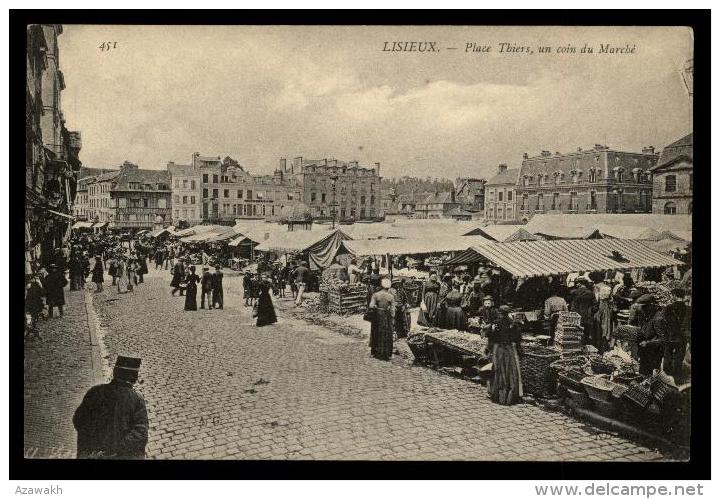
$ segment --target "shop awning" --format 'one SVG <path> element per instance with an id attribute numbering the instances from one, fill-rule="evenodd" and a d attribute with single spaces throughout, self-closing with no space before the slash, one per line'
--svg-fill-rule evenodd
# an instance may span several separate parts
<path id="1" fill-rule="evenodd" d="M 108 226 L 109 222 L 105 221 L 103 222 L 98 222 L 92 225 L 93 228 L 103 228 Z"/>
<path id="2" fill-rule="evenodd" d="M 398 255 L 404 255 L 436 253 L 455 251 L 463 251 L 473 246 L 487 244 L 489 240 L 481 236 L 452 236 L 446 237 L 436 235 L 431 238 L 409 239 L 352 240 L 343 242 L 343 246 L 350 253 L 357 256 Z"/>
<path id="3" fill-rule="evenodd" d="M 228 246 L 235 247 L 239 246 L 243 244 L 251 244 L 256 243 L 243 235 L 238 235 L 238 237 L 237 237 L 228 243 Z"/>
<path id="4" fill-rule="evenodd" d="M 330 232 L 301 230 L 287 231 L 272 233 L 269 238 L 258 245 L 255 249 L 258 251 L 268 251 L 290 253 L 302 252 L 307 250 L 314 245 L 337 234 L 343 239 L 350 239 L 347 235 L 339 229 L 335 229 L 335 231 Z"/>
<path id="5" fill-rule="evenodd" d="M 49 209 L 47 209 L 48 212 L 53 214 L 59 216 L 73 220 L 75 219 L 75 217 L 68 214 L 64 213 Z"/>
<path id="6" fill-rule="evenodd" d="M 505 270 L 516 277 L 533 277 L 559 275 L 575 272 L 586 272 L 643 268 L 668 267 L 684 263 L 653 250 L 638 241 L 615 239 L 593 239 L 585 240 L 533 241 L 506 243 L 494 243 L 478 246 L 474 246 L 446 263 L 450 265 L 473 263 L 489 261 Z"/>
<path id="7" fill-rule="evenodd" d="M 92 222 L 78 221 L 73 224 L 72 229 L 88 229 L 93 227 L 93 223 Z"/>
<path id="8" fill-rule="evenodd" d="M 137 235 L 141 235 L 147 233 L 151 232 L 150 231 L 146 229 L 144 229 L 139 231 L 135 234 Z"/>

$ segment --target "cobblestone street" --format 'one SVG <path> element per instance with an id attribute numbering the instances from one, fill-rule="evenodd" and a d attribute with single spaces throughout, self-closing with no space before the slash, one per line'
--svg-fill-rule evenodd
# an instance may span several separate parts
<path id="1" fill-rule="evenodd" d="M 134 293 L 119 295 L 108 285 L 103 293 L 90 295 L 99 318 L 98 335 L 107 350 L 105 363 L 112 362 L 117 354 L 143 357 L 139 390 L 147 401 L 150 423 L 149 459 L 314 459 L 529 460 L 662 460 L 661 454 L 612 434 L 604 433 L 560 413 L 525 404 L 508 407 L 491 404 L 482 386 L 413 365 L 399 357 L 388 363 L 370 358 L 365 341 L 295 319 L 280 310 L 278 324 L 256 329 L 250 308 L 242 305 L 240 277 L 225 276 L 225 310 L 182 311 L 184 298 L 170 296 L 169 272 L 152 270 Z M 69 418 L 90 381 L 82 378 L 78 384 L 52 394 L 63 409 L 52 417 Z M 82 322 L 70 313 L 63 321 L 64 338 L 82 337 Z M 25 409 L 37 413 L 26 417 L 32 420 L 45 418 L 46 411 L 27 393 Z M 52 423 L 70 445 L 74 439 L 73 425 L 66 420 Z M 72 358 L 79 370 L 89 370 L 82 357 L 90 352 L 71 344 Z M 58 365 L 68 361 L 65 353 L 56 357 Z M 26 375 L 26 381 L 41 382 L 35 375 Z M 43 431 L 38 425 L 32 425 L 31 432 Z M 73 300 L 70 309 L 80 307 Z"/>

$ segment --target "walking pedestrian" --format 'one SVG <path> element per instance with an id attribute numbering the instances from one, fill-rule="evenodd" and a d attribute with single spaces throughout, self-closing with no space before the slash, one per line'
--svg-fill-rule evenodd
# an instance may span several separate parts
<path id="1" fill-rule="evenodd" d="M 194 273 L 196 269 L 194 265 L 189 266 L 189 273 L 186 277 L 185 284 L 186 282 L 186 297 L 184 310 L 189 311 L 193 311 L 197 310 L 197 283 L 200 282 L 200 277 Z"/>
<path id="2" fill-rule="evenodd" d="M 178 259 L 175 263 L 172 270 L 172 274 L 173 276 L 170 285 L 173 288 L 170 295 L 174 296 L 179 290 L 181 297 L 183 294 L 183 290 L 182 292 L 181 285 L 185 278 L 185 269 L 182 260 Z"/>
<path id="3" fill-rule="evenodd" d="M 112 281 L 111 285 L 115 287 L 117 278 L 116 273 L 116 257 L 111 253 L 109 253 L 110 256 L 108 260 L 106 261 L 107 265 L 108 274 L 112 277 Z"/>
<path id="4" fill-rule="evenodd" d="M 61 318 L 63 315 L 63 308 L 65 304 L 64 292 L 64 288 L 68 283 L 63 271 L 55 264 L 50 265 L 50 272 L 46 279 L 46 296 L 48 308 L 48 317 L 53 318 L 53 307 L 57 307 Z"/>
<path id="5" fill-rule="evenodd" d="M 212 298 L 213 282 L 213 278 L 210 272 L 208 266 L 204 266 L 201 281 L 201 303 L 200 308 L 203 309 L 205 308 L 205 301 L 207 296 L 208 309 L 213 310 Z"/>
<path id="6" fill-rule="evenodd" d="M 25 310 L 29 317 L 29 321 L 26 326 L 26 330 L 25 339 L 35 338 L 41 340 L 37 325 L 40 317 L 44 308 L 43 297 L 43 290 L 38 277 L 34 274 L 30 279 L 26 287 L 25 302 Z"/>
<path id="7" fill-rule="evenodd" d="M 393 327 L 396 310 L 395 301 L 395 296 L 390 292 L 391 282 L 386 278 L 381 280 L 381 289 L 372 295 L 369 306 L 369 318 L 371 323 L 370 338 L 369 344 L 372 356 L 381 360 L 390 360 L 392 355 L 393 341 Z"/>
<path id="8" fill-rule="evenodd" d="M 147 254 L 144 249 L 136 251 L 137 257 L 137 262 L 138 266 L 137 269 L 138 279 L 138 283 L 144 283 L 144 275 L 148 274 L 147 259 Z"/>
<path id="9" fill-rule="evenodd" d="M 216 265 L 215 270 L 213 274 L 212 285 L 213 285 L 212 292 L 213 307 L 220 309 L 224 308 L 223 278 L 223 273 L 222 273 L 220 265 Z"/>
<path id="10" fill-rule="evenodd" d="M 92 272 L 93 274 L 92 280 L 96 285 L 96 292 L 98 293 L 103 291 L 104 274 L 104 270 L 101 258 L 100 256 L 95 256 L 95 264 Z"/>
<path id="11" fill-rule="evenodd" d="M 305 264 L 305 262 L 301 261 L 295 271 L 295 281 L 298 290 L 297 295 L 295 302 L 295 306 L 299 306 L 302 302 L 308 279 L 309 275 L 309 268 Z"/>
<path id="12" fill-rule="evenodd" d="M 148 436 L 148 415 L 144 399 L 133 387 L 138 378 L 141 359 L 118 356 L 113 372 L 113 379 L 109 383 L 95 386 L 88 391 L 73 417 L 73 424 L 77 432 L 77 458 L 144 459 Z"/>
<path id="13" fill-rule="evenodd" d="M 272 283 L 269 275 L 265 274 L 260 281 L 258 286 L 259 292 L 257 310 L 257 318 L 256 325 L 260 327 L 278 322 L 271 296 Z"/>
<path id="14" fill-rule="evenodd" d="M 127 276 L 125 268 L 125 261 L 124 257 L 120 256 L 116 259 L 115 270 L 115 274 L 118 294 L 122 294 L 127 292 L 128 288 L 128 283 Z"/>
<path id="15" fill-rule="evenodd" d="M 243 275 L 243 294 L 245 301 L 245 306 L 251 306 L 252 288 L 252 278 L 250 272 L 245 272 Z"/>

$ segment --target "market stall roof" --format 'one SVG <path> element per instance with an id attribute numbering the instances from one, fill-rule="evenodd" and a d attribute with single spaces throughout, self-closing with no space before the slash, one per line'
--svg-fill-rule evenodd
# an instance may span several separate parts
<path id="1" fill-rule="evenodd" d="M 674 239 L 680 241 L 685 241 L 692 242 L 692 231 L 678 230 L 666 230 L 659 234 L 658 240 L 665 239 Z"/>
<path id="2" fill-rule="evenodd" d="M 646 240 L 659 240 L 660 232 L 650 227 L 637 226 L 633 225 L 601 224 L 596 227 L 603 236 L 621 239 Z"/>
<path id="3" fill-rule="evenodd" d="M 161 228 L 153 231 L 149 233 L 150 238 L 151 237 L 157 237 L 165 233 L 169 234 L 173 233 L 172 232 L 171 228 Z"/>
<path id="4" fill-rule="evenodd" d="M 212 230 L 219 226 L 213 225 L 195 225 L 195 226 L 180 230 L 174 233 L 175 236 L 180 237 L 184 237 Z"/>
<path id="5" fill-rule="evenodd" d="M 568 240 L 577 239 L 602 239 L 603 237 L 599 230 L 597 228 L 593 227 L 561 226 L 563 227 L 555 227 L 540 231 L 532 231 L 532 233 L 541 238 L 553 240 L 558 239 L 564 239 Z"/>
<path id="6" fill-rule="evenodd" d="M 228 246 L 235 247 L 239 246 L 244 243 L 257 244 L 259 244 L 253 241 L 241 234 L 235 236 L 235 238 L 231 240 L 228 244 Z"/>
<path id="7" fill-rule="evenodd" d="M 390 239 L 368 240 L 357 240 L 343 241 L 343 246 L 348 252 L 357 256 L 373 256 L 389 254 L 394 255 L 406 255 L 455 251 L 463 251 L 472 246 L 491 243 L 488 239 L 481 236 L 466 236 L 440 237 L 436 236 L 432 238 L 412 239 Z"/>
<path id="8" fill-rule="evenodd" d="M 538 237 L 525 230 L 524 226 L 518 225 L 488 225 L 474 228 L 462 235 L 469 236 L 479 235 L 498 242 L 508 242 L 522 240 L 538 240 Z"/>
<path id="9" fill-rule="evenodd" d="M 646 246 L 652 249 L 661 253 L 671 253 L 680 250 L 684 250 L 687 246 L 688 242 L 683 240 L 673 239 L 675 238 L 664 238 L 656 241 L 650 240 L 642 241 Z"/>
<path id="10" fill-rule="evenodd" d="M 215 236 L 221 231 L 229 229 L 225 226 L 213 225 L 209 225 L 207 226 L 201 226 L 207 228 L 190 235 L 186 236 L 181 239 L 181 242 L 196 242 L 194 243 L 205 242 Z"/>
<path id="11" fill-rule="evenodd" d="M 141 235 L 147 233 L 151 232 L 150 231 L 146 229 L 144 229 L 139 231 L 135 234 L 137 235 Z"/>
<path id="12" fill-rule="evenodd" d="M 235 232 L 233 227 L 225 227 L 224 230 L 220 230 L 216 232 L 210 233 L 208 238 L 205 242 L 218 242 L 227 241 L 231 239 L 239 236 L 239 234 Z"/>
<path id="13" fill-rule="evenodd" d="M 95 222 L 97 223 L 93 224 L 93 228 L 103 228 L 108 226 L 109 224 L 108 220 L 103 222 Z"/>
<path id="14" fill-rule="evenodd" d="M 72 229 L 76 229 L 89 228 L 93 227 L 93 223 L 92 222 L 78 221 L 73 224 Z"/>
<path id="15" fill-rule="evenodd" d="M 660 231 L 667 230 L 684 230 L 688 231 L 692 229 L 692 217 L 683 215 L 645 214 L 615 214 L 602 213 L 598 214 L 538 214 L 533 216 L 525 226 L 528 231 L 534 234 L 550 231 L 567 226 L 591 228 L 595 228 L 601 225 L 625 225 L 647 227 Z"/>
<path id="16" fill-rule="evenodd" d="M 306 251 L 314 245 L 332 236 L 337 233 L 341 235 L 342 239 L 351 239 L 342 230 L 336 229 L 331 232 L 321 232 L 301 230 L 288 231 L 286 227 L 283 232 L 278 232 L 272 233 L 268 239 L 260 243 L 255 249 L 258 251 L 266 251 L 293 253 Z"/>
<path id="17" fill-rule="evenodd" d="M 446 263 L 450 265 L 490 261 L 516 277 L 533 277 L 559 275 L 574 272 L 585 272 L 642 268 L 666 267 L 684 263 L 652 250 L 639 241 L 616 239 L 594 239 L 588 240 L 533 241 L 506 243 L 491 243 L 478 246 L 474 246 Z"/>

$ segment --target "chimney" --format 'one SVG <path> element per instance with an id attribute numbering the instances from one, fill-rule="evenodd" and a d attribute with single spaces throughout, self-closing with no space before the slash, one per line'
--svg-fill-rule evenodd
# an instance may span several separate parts
<path id="1" fill-rule="evenodd" d="M 506 171 L 507 169 L 507 164 L 499 164 L 498 167 L 498 173 L 502 173 Z"/>
<path id="2" fill-rule="evenodd" d="M 551 152 L 546 150 L 542 150 L 544 151 L 541 151 L 541 156 L 548 157 L 546 156 L 551 156 Z"/>
<path id="3" fill-rule="evenodd" d="M 577 152 L 581 152 L 583 151 L 582 147 L 578 147 L 577 150 Z"/>
<path id="4" fill-rule="evenodd" d="M 653 154 L 655 153 L 655 149 L 654 146 L 647 146 L 642 149 L 642 153 L 645 154 Z"/>
<path id="5" fill-rule="evenodd" d="M 138 165 L 132 163 L 126 160 L 126 162 L 125 160 L 121 166 L 121 169 L 137 169 L 138 167 Z"/>
<path id="6" fill-rule="evenodd" d="M 456 196 L 454 188 L 452 189 L 451 190 L 451 202 L 454 203 L 456 202 Z"/>
<path id="7" fill-rule="evenodd" d="M 375 162 L 376 172 L 379 177 L 380 175 L 380 162 Z"/>
<path id="8" fill-rule="evenodd" d="M 526 151 L 523 155 L 523 159 L 529 159 L 529 155 Z"/>
<path id="9" fill-rule="evenodd" d="M 286 158 L 280 158 L 279 165 L 279 167 L 282 172 L 286 172 L 287 166 L 287 162 Z"/>

